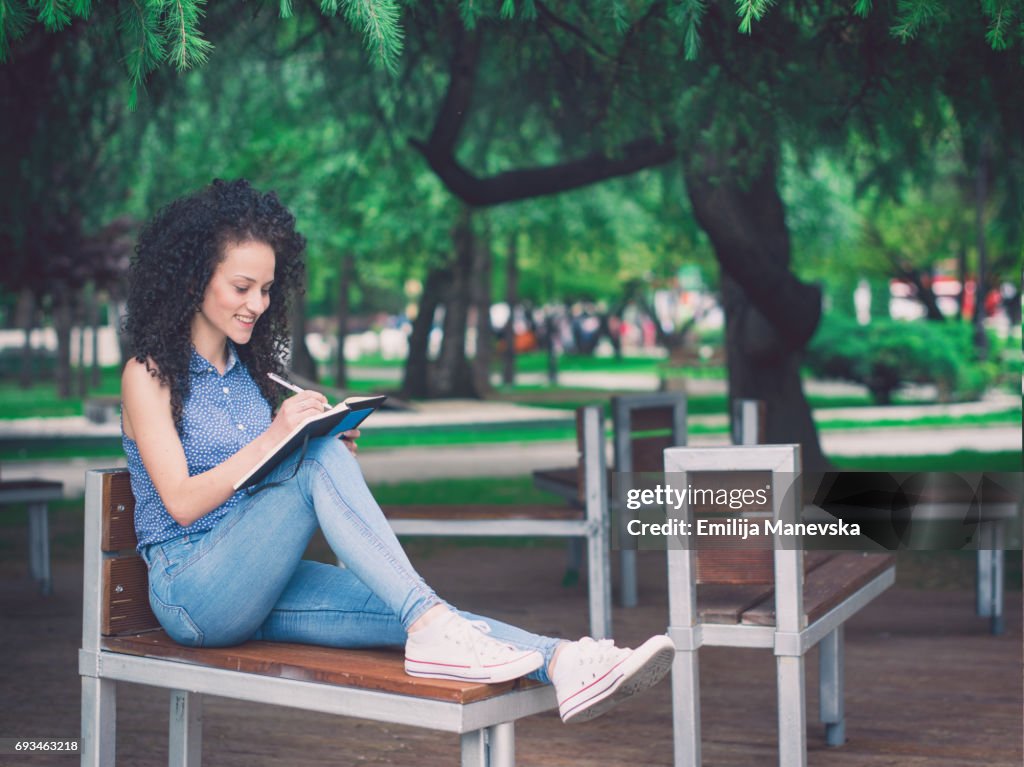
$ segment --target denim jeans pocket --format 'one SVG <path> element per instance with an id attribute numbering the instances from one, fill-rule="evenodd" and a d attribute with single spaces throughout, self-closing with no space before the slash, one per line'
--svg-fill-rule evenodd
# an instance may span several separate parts
<path id="1" fill-rule="evenodd" d="M 204 634 L 190 617 L 187 610 L 181 606 L 166 603 L 157 596 L 151 587 L 149 594 L 150 605 L 161 626 L 174 641 L 187 646 L 198 647 L 203 646 Z"/>
<path id="2" fill-rule="evenodd" d="M 197 556 L 199 548 L 198 544 L 203 534 L 187 534 L 157 545 L 159 552 L 164 574 L 172 579 L 194 561 Z"/>

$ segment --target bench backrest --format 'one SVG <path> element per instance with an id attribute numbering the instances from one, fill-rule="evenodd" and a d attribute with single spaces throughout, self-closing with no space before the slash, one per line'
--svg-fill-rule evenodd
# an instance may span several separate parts
<path id="1" fill-rule="evenodd" d="M 690 585 L 670 596 L 670 611 L 673 615 L 672 625 L 685 625 L 684 615 L 694 615 L 697 583 L 773 583 L 775 587 L 775 610 L 780 630 L 799 630 L 804 619 L 803 608 L 804 553 L 798 545 L 777 546 L 763 535 L 748 537 L 746 546 L 738 545 L 734 537 L 726 548 L 695 551 L 691 547 L 668 544 L 669 579 Z M 750 489 L 771 485 L 762 511 L 753 510 L 754 515 L 786 522 L 796 522 L 802 509 L 800 476 L 800 445 L 771 445 L 773 446 L 684 448 L 668 450 L 665 455 L 665 471 L 671 473 L 674 485 L 680 488 Z M 721 520 L 721 506 L 684 503 L 676 514 L 682 521 L 696 524 L 697 515 L 716 509 Z M 714 545 L 713 539 L 702 540 L 691 536 L 690 541 Z"/>
<path id="2" fill-rule="evenodd" d="M 127 470 L 88 471 L 86 483 L 85 534 L 85 613 L 83 623 L 83 647 L 90 650 L 87 641 L 98 642 L 98 637 L 134 634 L 160 627 L 149 606 L 147 566 L 135 550 L 137 544 L 133 518 L 135 502 Z"/>
<path id="3" fill-rule="evenodd" d="M 661 472 L 663 468 L 663 451 L 669 447 L 685 445 L 687 440 L 686 427 L 686 398 L 682 392 L 659 392 L 613 397 L 611 401 L 614 439 L 614 470 L 618 473 L 645 472 Z"/>

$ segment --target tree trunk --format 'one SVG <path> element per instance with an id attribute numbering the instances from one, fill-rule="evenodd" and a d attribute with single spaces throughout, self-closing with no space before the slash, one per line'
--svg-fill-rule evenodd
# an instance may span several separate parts
<path id="1" fill-rule="evenodd" d="M 992 151 L 990 142 L 984 137 L 980 144 L 976 171 L 975 202 L 975 215 L 977 258 L 977 268 L 975 282 L 975 290 L 974 313 L 972 318 L 974 331 L 973 335 L 975 349 L 979 359 L 986 359 L 988 351 L 988 341 L 984 326 L 986 309 L 985 304 L 988 276 L 986 235 L 985 230 L 985 207 L 988 196 L 988 185 L 989 165 Z"/>
<path id="2" fill-rule="evenodd" d="M 790 244 L 783 203 L 778 191 L 774 159 L 739 161 L 737 156 L 717 157 L 707 148 L 702 149 L 685 169 L 688 194 L 697 220 L 708 235 L 721 268 L 722 301 L 725 313 L 730 403 L 738 398 L 758 399 L 766 403 L 766 436 L 769 443 L 801 443 L 803 466 L 814 471 L 828 466 L 800 379 L 801 355 L 819 323 L 821 312 L 821 294 L 819 288 L 802 283 L 790 272 Z M 731 167 L 750 168 L 749 177 L 739 178 Z"/>
<path id="3" fill-rule="evenodd" d="M 77 370 L 78 396 L 84 399 L 88 393 L 87 369 L 85 363 L 85 330 L 88 323 L 87 317 L 91 314 L 91 288 L 87 287 L 82 293 L 78 302 L 78 325 L 79 329 L 77 349 Z"/>
<path id="4" fill-rule="evenodd" d="M 504 385 L 511 386 L 515 385 L 517 351 L 515 345 L 515 312 L 518 301 L 518 247 L 517 236 L 514 232 L 508 236 L 506 259 L 506 291 L 505 300 L 509 310 L 509 315 L 503 334 L 505 348 L 503 358 L 503 371 L 502 378 Z"/>
<path id="5" fill-rule="evenodd" d="M 344 350 L 350 313 L 351 296 L 350 285 L 355 269 L 355 261 L 354 256 L 350 251 L 342 256 L 340 267 L 337 317 L 337 335 L 338 349 L 335 370 L 335 386 L 344 389 L 347 385 L 347 365 Z"/>
<path id="6" fill-rule="evenodd" d="M 453 230 L 453 240 L 455 263 L 445 297 L 445 313 L 442 344 L 435 367 L 430 389 L 431 396 L 439 398 L 478 397 L 465 349 L 469 307 L 471 302 L 471 287 L 475 245 L 472 227 L 472 215 L 468 208 L 464 208 Z"/>
<path id="7" fill-rule="evenodd" d="M 903 269 L 902 276 L 913 284 L 918 299 L 925 308 L 927 321 L 944 322 L 945 318 L 938 305 L 937 298 L 931 285 L 931 281 L 926 282 L 920 269 Z"/>
<path id="8" fill-rule="evenodd" d="M 429 339 L 436 311 L 442 300 L 444 288 L 451 281 L 451 269 L 449 264 L 438 268 L 431 269 L 426 276 L 411 334 L 401 390 L 401 396 L 405 398 L 423 398 L 428 396 Z"/>
<path id="9" fill-rule="evenodd" d="M 478 396 L 485 397 L 491 390 L 490 373 L 494 352 L 494 336 L 491 324 L 491 291 L 493 254 L 486 224 L 484 236 L 475 238 L 472 278 L 472 303 L 476 311 L 476 348 L 472 366 L 474 388 Z"/>
<path id="10" fill-rule="evenodd" d="M 547 374 L 549 386 L 558 386 L 558 361 L 561 350 L 561 343 L 555 315 L 552 311 L 546 309 L 544 320 L 545 349 L 547 354 Z"/>
<path id="11" fill-rule="evenodd" d="M 64 285 L 59 285 L 53 291 L 53 317 L 57 339 L 56 382 L 58 396 L 63 399 L 70 398 L 72 391 L 70 352 L 71 332 L 73 313 L 73 303 L 70 289 Z"/>
<path id="12" fill-rule="evenodd" d="M 37 313 L 35 295 L 31 289 L 25 286 L 20 293 L 17 308 L 18 324 L 24 331 L 24 343 L 22 347 L 19 375 L 19 386 L 23 389 L 29 388 L 34 380 L 34 367 L 35 357 L 31 335 L 34 328 Z"/>
<path id="13" fill-rule="evenodd" d="M 290 364 L 289 369 L 312 381 L 318 381 L 318 373 L 316 363 L 309 351 L 305 341 L 306 328 L 305 305 L 305 293 L 294 295 L 289 317 L 292 335 Z"/>
<path id="14" fill-rule="evenodd" d="M 962 322 L 965 318 L 965 308 L 966 288 L 968 277 L 967 248 L 962 242 L 958 250 L 957 261 L 958 281 L 959 279 L 960 289 L 957 299 L 958 308 L 957 319 Z"/>
<path id="15" fill-rule="evenodd" d="M 102 382 L 101 369 L 99 354 L 100 308 L 100 297 L 94 292 L 89 314 L 89 322 L 91 329 L 91 352 L 92 356 L 91 361 L 91 370 L 90 385 L 94 388 L 99 388 Z"/>

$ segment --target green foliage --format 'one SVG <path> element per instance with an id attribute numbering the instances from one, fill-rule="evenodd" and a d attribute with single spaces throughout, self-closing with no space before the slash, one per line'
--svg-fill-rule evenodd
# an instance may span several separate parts
<path id="1" fill-rule="evenodd" d="M 865 384 L 878 404 L 888 404 L 898 387 L 910 383 L 931 383 L 937 386 L 941 400 L 977 398 L 996 381 L 999 373 L 998 362 L 979 360 L 974 349 L 971 326 L 965 323 L 943 322 L 876 320 L 865 326 L 859 325 L 852 317 L 833 313 L 824 318 L 807 351 L 806 364 L 814 374 L 824 378 L 837 378 Z M 990 357 L 996 357 L 999 350 L 992 350 Z"/>
<path id="2" fill-rule="evenodd" d="M 678 0 L 669 6 L 668 11 L 669 19 L 683 30 L 683 43 L 684 55 L 687 61 L 693 61 L 697 59 L 700 47 L 700 24 L 706 10 L 706 0 Z"/>
<path id="3" fill-rule="evenodd" d="M 753 22 L 761 20 L 775 0 L 736 0 L 737 14 L 741 19 L 739 27 L 740 32 L 744 34 L 750 34 L 752 30 Z"/>
<path id="4" fill-rule="evenodd" d="M 10 42 L 23 36 L 32 22 L 29 12 L 24 3 L 19 0 L 7 0 L 7 2 L 0 2 L 0 62 L 6 61 L 10 52 Z"/>
<path id="5" fill-rule="evenodd" d="M 185 71 L 197 65 L 201 66 L 207 62 L 212 46 L 202 35 L 199 25 L 203 15 L 203 0 L 169 0 L 164 6 L 164 14 L 161 25 L 163 36 L 168 45 L 167 58 L 179 72 Z"/>

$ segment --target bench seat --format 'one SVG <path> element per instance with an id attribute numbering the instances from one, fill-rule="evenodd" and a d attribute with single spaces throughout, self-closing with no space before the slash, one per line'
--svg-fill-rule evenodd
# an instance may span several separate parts
<path id="1" fill-rule="evenodd" d="M 162 629 L 138 634 L 103 638 L 100 644 L 101 651 L 176 662 L 278 678 L 394 693 L 428 699 L 466 704 L 498 697 L 514 690 L 543 686 L 539 683 L 524 679 L 497 684 L 485 684 L 414 677 L 404 673 L 403 653 L 397 649 L 340 649 L 301 644 L 254 641 L 226 648 L 192 648 L 176 643 Z"/>
<path id="2" fill-rule="evenodd" d="M 31 479 L 0 481 L 0 507 L 19 504 L 26 504 L 29 520 L 29 569 L 31 577 L 38 581 L 41 593 L 48 596 L 52 591 L 52 580 L 50 563 L 48 507 L 49 502 L 60 500 L 63 496 L 63 484 L 58 481 Z"/>

